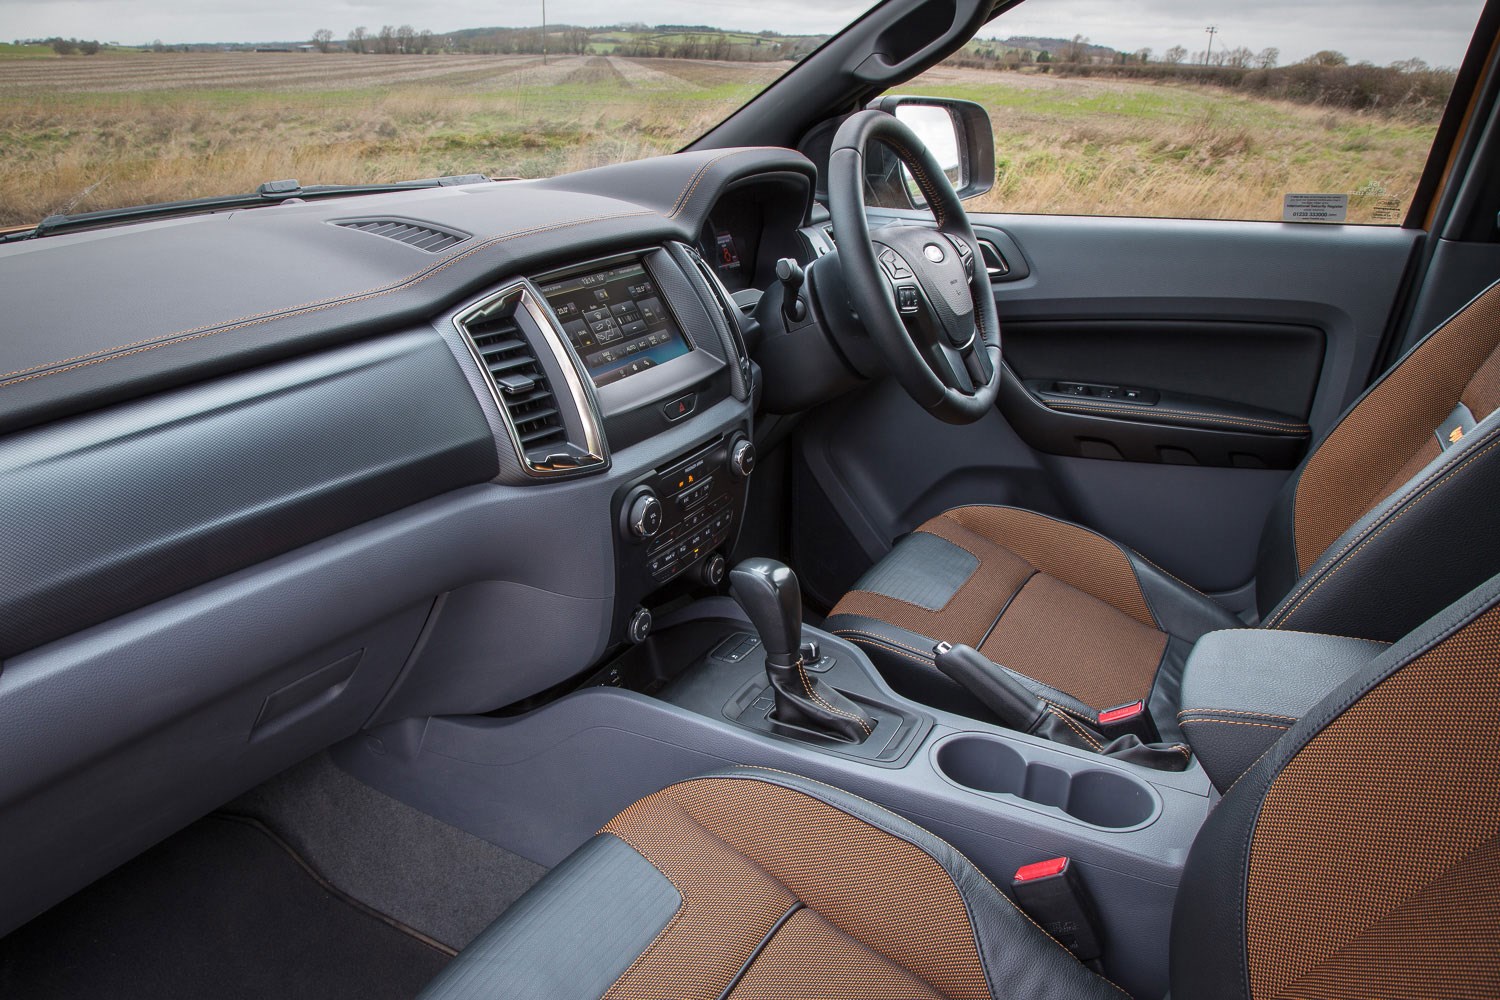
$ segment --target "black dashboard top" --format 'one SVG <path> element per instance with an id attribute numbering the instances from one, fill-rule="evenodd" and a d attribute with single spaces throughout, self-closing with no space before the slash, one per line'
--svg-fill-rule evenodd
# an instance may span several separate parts
<path id="1" fill-rule="evenodd" d="M 0 247 L 0 282 L 6 306 L 6 336 L 0 339 L 0 433 L 418 323 L 509 275 L 554 268 L 616 250 L 674 240 L 697 244 L 710 213 L 726 190 L 767 177 L 801 191 L 802 217 L 811 204 L 815 172 L 809 160 L 790 149 L 755 147 L 674 154 L 537 181 L 490 183 L 251 209 L 51 237 Z M 439 254 L 336 223 L 389 218 L 470 234 L 464 241 Z"/>

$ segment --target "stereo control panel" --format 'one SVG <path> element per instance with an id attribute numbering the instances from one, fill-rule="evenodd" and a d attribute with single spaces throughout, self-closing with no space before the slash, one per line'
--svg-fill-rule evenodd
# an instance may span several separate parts
<path id="1" fill-rule="evenodd" d="M 622 488 L 617 497 L 619 536 L 617 544 L 617 625 L 646 596 L 690 572 L 694 582 L 717 588 L 727 572 L 727 556 L 740 526 L 750 474 L 754 469 L 755 449 L 744 431 L 735 431 L 713 439 Z"/>

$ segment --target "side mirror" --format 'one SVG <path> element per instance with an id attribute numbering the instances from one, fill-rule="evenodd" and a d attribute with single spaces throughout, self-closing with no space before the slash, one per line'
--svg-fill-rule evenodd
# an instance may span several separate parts
<path id="1" fill-rule="evenodd" d="M 988 192 L 994 186 L 995 172 L 993 131 L 988 114 L 980 104 L 964 100 L 915 96 L 892 95 L 876 99 L 867 106 L 892 114 L 908 126 L 927 147 L 944 170 L 961 199 L 969 199 Z M 906 190 L 915 206 L 924 206 L 925 200 L 909 176 L 904 176 Z"/>

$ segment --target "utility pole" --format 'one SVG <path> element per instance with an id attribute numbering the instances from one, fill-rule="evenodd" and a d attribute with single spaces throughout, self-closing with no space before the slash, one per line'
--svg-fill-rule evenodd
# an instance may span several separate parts
<path id="1" fill-rule="evenodd" d="M 544 66 L 547 64 L 547 32 L 546 9 L 546 0 L 542 0 L 541 4 L 542 14 L 541 42 L 543 62 Z"/>
<path id="2" fill-rule="evenodd" d="M 1205 30 L 1209 37 L 1207 52 L 1205 60 L 1205 66 L 1211 65 L 1212 48 L 1214 37 L 1219 29 L 1215 26 L 1208 26 Z"/>

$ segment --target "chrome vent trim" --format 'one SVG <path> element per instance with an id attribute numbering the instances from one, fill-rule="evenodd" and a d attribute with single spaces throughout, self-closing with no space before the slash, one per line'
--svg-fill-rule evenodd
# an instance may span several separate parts
<path id="1" fill-rule="evenodd" d="M 539 477 L 571 475 L 605 465 L 607 458 L 602 428 L 595 408 L 572 356 L 548 313 L 527 284 L 518 281 L 456 315 L 453 321 L 486 380 L 526 473 Z M 549 370 L 561 372 L 561 386 Z"/>
<path id="2" fill-rule="evenodd" d="M 336 226 L 387 238 L 430 253 L 441 253 L 468 240 L 470 235 L 442 229 L 427 223 L 421 223 L 395 218 L 373 218 L 348 220 L 333 222 Z"/>
<path id="3" fill-rule="evenodd" d="M 740 323 L 741 315 L 740 310 L 718 276 L 694 247 L 683 245 L 689 258 L 705 281 L 713 298 L 717 303 L 730 333 L 737 356 L 737 363 L 747 387 L 750 383 L 751 374 L 749 357 Z"/>

